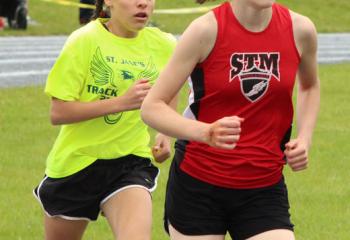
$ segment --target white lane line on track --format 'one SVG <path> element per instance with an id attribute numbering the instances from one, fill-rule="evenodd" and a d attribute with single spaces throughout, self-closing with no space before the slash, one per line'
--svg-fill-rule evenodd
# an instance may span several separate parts
<path id="1" fill-rule="evenodd" d="M 34 51 L 28 51 L 24 52 L 14 52 L 9 55 L 14 56 L 23 56 L 34 55 L 32 56 L 37 55 L 54 55 L 59 56 L 57 55 L 61 52 L 59 51 L 46 51 L 42 52 Z M 0 52 L 0 57 L 3 56 L 7 56 L 10 54 L 7 52 Z"/>
<path id="2" fill-rule="evenodd" d="M 31 63 L 35 63 L 44 62 L 42 63 L 48 62 L 52 62 L 56 60 L 56 57 L 52 58 L 37 58 L 19 59 L 11 59 L 1 60 L 0 58 L 0 64 L 14 64 L 19 63 L 17 64 Z"/>
<path id="3" fill-rule="evenodd" d="M 344 56 L 350 56 L 350 50 L 348 51 L 342 50 L 344 51 L 335 51 L 319 52 L 318 55 L 321 56 L 341 56 L 339 57 Z"/>
<path id="4" fill-rule="evenodd" d="M 0 78 L 13 77 L 27 76 L 34 75 L 46 75 L 48 74 L 50 70 L 41 70 L 37 71 L 34 70 L 30 71 L 22 71 L 10 72 L 6 72 L 0 73 Z"/>
<path id="5" fill-rule="evenodd" d="M 331 57 L 327 56 L 329 57 L 320 57 L 318 58 L 318 62 L 319 64 L 323 64 L 340 63 L 344 63 L 348 61 L 349 59 L 349 57 Z"/>
<path id="6" fill-rule="evenodd" d="M 0 46 L 0 52 L 6 51 L 7 52 L 25 51 L 31 51 L 36 50 L 40 51 L 55 50 L 59 51 L 62 49 L 62 45 L 58 45 L 40 46 L 24 46 L 20 45 L 22 46 L 16 46 L 14 47 L 10 46 L 6 47 L 4 46 Z"/>

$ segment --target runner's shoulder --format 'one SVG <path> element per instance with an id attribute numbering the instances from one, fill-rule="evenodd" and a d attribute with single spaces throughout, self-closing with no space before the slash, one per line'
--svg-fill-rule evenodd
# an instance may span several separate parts
<path id="1" fill-rule="evenodd" d="M 156 27 L 146 27 L 142 30 L 144 33 L 145 36 L 146 34 L 146 38 L 151 41 L 155 44 L 160 44 L 158 45 L 173 47 L 175 46 L 177 41 L 176 37 L 172 34 L 167 32 L 165 32 Z"/>

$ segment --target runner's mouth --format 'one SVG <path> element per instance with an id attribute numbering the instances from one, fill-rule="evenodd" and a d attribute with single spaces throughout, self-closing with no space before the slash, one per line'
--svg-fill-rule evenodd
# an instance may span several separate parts
<path id="1" fill-rule="evenodd" d="M 146 13 L 142 12 L 135 14 L 134 16 L 139 19 L 147 19 L 148 17 L 148 15 Z"/>

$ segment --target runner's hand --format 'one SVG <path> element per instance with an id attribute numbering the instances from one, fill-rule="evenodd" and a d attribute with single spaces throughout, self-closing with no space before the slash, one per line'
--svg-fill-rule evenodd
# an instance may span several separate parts
<path id="1" fill-rule="evenodd" d="M 152 153 L 154 157 L 156 162 L 161 163 L 165 161 L 166 159 L 170 157 L 170 152 L 171 154 L 170 147 L 170 138 L 167 136 L 160 133 L 158 133 L 155 138 L 155 143 L 153 147 L 152 148 Z"/>
<path id="2" fill-rule="evenodd" d="M 140 108 L 143 101 L 146 96 L 151 88 L 151 85 L 148 80 L 142 79 L 137 81 L 129 88 L 125 94 L 121 96 L 124 100 L 125 104 L 127 110 L 131 110 L 138 109 Z"/>
<path id="3" fill-rule="evenodd" d="M 231 117 L 225 117 L 220 119 L 209 125 L 209 129 L 207 135 L 207 144 L 211 146 L 223 149 L 234 149 L 240 137 L 241 129 L 241 124 L 244 120 L 245 119 L 235 116 Z"/>
<path id="4" fill-rule="evenodd" d="M 298 139 L 292 139 L 292 140 L 288 142 L 285 146 L 286 148 L 284 152 L 285 155 L 287 160 L 288 165 L 290 166 L 293 171 L 300 171 L 306 169 L 308 164 L 308 149 L 307 144 L 302 141 Z"/>

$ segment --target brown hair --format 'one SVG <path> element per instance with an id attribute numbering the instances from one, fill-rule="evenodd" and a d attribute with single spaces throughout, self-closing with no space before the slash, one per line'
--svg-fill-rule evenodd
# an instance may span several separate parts
<path id="1" fill-rule="evenodd" d="M 196 3 L 202 4 L 208 1 L 209 0 L 196 0 Z M 214 1 L 216 0 L 212 0 L 210 1 Z"/>
<path id="2" fill-rule="evenodd" d="M 96 19 L 102 16 L 100 15 L 103 15 L 103 8 L 104 0 L 96 0 L 95 7 L 96 5 L 96 8 L 93 16 L 91 17 L 94 19 Z"/>

